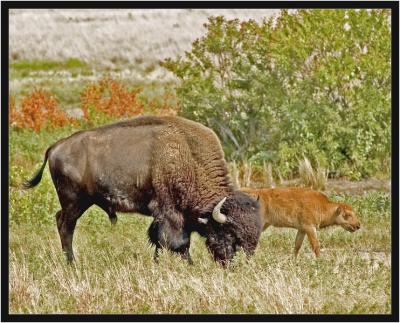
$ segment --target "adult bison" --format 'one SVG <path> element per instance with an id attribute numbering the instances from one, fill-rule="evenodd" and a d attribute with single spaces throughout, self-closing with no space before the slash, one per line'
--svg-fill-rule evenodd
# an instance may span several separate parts
<path id="1" fill-rule="evenodd" d="M 252 253 L 256 247 L 262 228 L 258 203 L 246 194 L 234 189 L 230 183 L 222 149 L 219 140 L 213 131 L 198 123 L 178 117 L 164 117 L 144 116 L 91 130 L 78 132 L 55 143 L 47 149 L 42 167 L 34 177 L 25 183 L 26 188 L 34 187 L 40 182 L 45 165 L 48 159 L 50 171 L 62 209 L 56 213 L 57 225 L 63 249 L 69 262 L 74 259 L 72 244 L 74 230 L 78 219 L 90 206 L 97 205 L 105 211 L 113 222 L 117 220 L 115 212 L 135 212 L 155 217 L 148 231 L 149 239 L 156 247 L 156 257 L 159 248 L 163 247 L 178 253 L 191 262 L 189 251 L 191 232 L 196 231 L 206 238 L 206 245 L 216 261 L 224 264 L 233 257 L 236 251 L 241 248 L 248 254 Z"/>

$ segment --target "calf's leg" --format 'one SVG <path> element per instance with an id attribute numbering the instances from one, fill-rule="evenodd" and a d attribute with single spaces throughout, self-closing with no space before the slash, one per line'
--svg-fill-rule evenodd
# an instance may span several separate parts
<path id="1" fill-rule="evenodd" d="M 295 245 L 294 252 L 295 257 L 297 257 L 298 254 L 301 247 L 306 233 L 304 231 L 300 230 L 298 230 L 295 241 Z"/>
<path id="2" fill-rule="evenodd" d="M 308 227 L 304 228 L 308 237 L 309 240 L 312 248 L 317 258 L 318 257 L 320 256 L 320 247 L 319 242 L 317 238 L 316 232 L 316 228 L 312 226 L 306 226 Z"/>

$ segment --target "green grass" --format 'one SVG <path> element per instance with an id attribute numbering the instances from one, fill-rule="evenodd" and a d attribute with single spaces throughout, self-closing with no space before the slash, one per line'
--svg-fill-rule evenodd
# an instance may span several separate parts
<path id="1" fill-rule="evenodd" d="M 315 260 L 308 242 L 305 242 L 297 260 L 293 259 L 292 252 L 296 230 L 272 228 L 263 233 L 255 255 L 248 260 L 241 252 L 236 256 L 228 269 L 224 270 L 214 263 L 205 247 L 204 239 L 193 233 L 191 252 L 196 265 L 190 266 L 170 252 L 163 252 L 158 265 L 152 260 L 154 249 L 148 244 L 146 234 L 151 218 L 133 214 L 120 214 L 116 227 L 111 227 L 107 215 L 98 208 L 93 207 L 86 212 L 79 221 L 74 235 L 74 247 L 77 260 L 74 266 L 67 265 L 62 253 L 54 216 L 60 207 L 47 167 L 40 185 L 30 190 L 21 190 L 18 185 L 34 174 L 42 160 L 45 147 L 56 138 L 62 137 L 67 130 L 60 130 L 56 133 L 42 133 L 29 137 L 28 132 L 11 133 L 10 210 L 10 313 L 292 313 L 390 313 L 391 266 L 390 261 L 390 196 L 382 193 L 370 193 L 362 196 L 336 195 L 330 197 L 352 204 L 359 215 L 363 229 L 352 234 L 338 227 L 318 231 L 322 249 L 322 257 Z M 28 164 L 17 161 L 32 160 Z"/>
<path id="2" fill-rule="evenodd" d="M 84 62 L 76 58 L 69 58 L 68 60 L 62 61 L 38 60 L 33 60 L 29 61 L 25 60 L 21 60 L 10 64 L 11 69 L 18 71 L 38 71 L 42 70 L 46 71 L 50 70 L 71 69 L 85 69 L 89 66 Z"/>
<path id="3" fill-rule="evenodd" d="M 92 67 L 76 58 L 71 58 L 64 61 L 57 61 L 37 60 L 29 61 L 21 60 L 10 64 L 10 80 L 12 80 L 10 94 L 16 97 L 17 103 L 23 97 L 35 89 L 40 88 L 49 91 L 55 95 L 62 108 L 71 107 L 79 107 L 79 102 L 80 92 L 89 82 L 78 77 L 92 76 L 93 72 Z"/>

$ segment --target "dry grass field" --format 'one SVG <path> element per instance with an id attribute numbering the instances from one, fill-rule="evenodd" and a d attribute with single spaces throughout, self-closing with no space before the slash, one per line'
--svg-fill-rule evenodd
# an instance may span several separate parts
<path id="1" fill-rule="evenodd" d="M 322 246 L 322 258 L 315 259 L 307 241 L 303 247 L 299 257 L 296 261 L 291 254 L 296 230 L 273 228 L 263 234 L 254 257 L 247 261 L 244 254 L 237 255 L 229 268 L 224 270 L 213 262 L 205 247 L 203 239 L 196 234 L 192 236 L 192 255 L 195 263 L 192 267 L 170 252 L 164 252 L 158 264 L 152 260 L 154 250 L 147 242 L 146 230 L 150 223 L 150 219 L 134 215 L 119 215 L 119 222 L 115 228 L 111 227 L 107 217 L 101 210 L 94 208 L 88 211 L 78 223 L 74 242 L 78 261 L 72 266 L 67 264 L 62 253 L 53 214 L 59 207 L 47 173 L 45 180 L 37 190 L 27 192 L 11 189 L 10 266 L 10 313 L 259 313 L 287 313 L 291 314 L 316 313 L 390 313 L 390 216 L 388 196 L 373 194 L 350 199 L 361 212 L 362 230 L 352 235 L 338 227 L 321 231 L 319 235 Z"/>
<path id="2" fill-rule="evenodd" d="M 57 10 L 10 10 L 10 55 L 12 60 L 48 60 L 57 61 L 64 60 L 74 57 L 89 63 L 93 63 L 111 67 L 119 66 L 123 64 L 134 65 L 153 62 L 180 54 L 189 49 L 192 42 L 203 34 L 204 30 L 203 24 L 209 15 L 223 15 L 228 18 L 251 19 L 260 20 L 280 11 L 275 9 L 147 9 L 135 9 L 87 10 L 79 9 Z"/>
<path id="3" fill-rule="evenodd" d="M 19 185 L 37 170 L 47 145 L 78 130 L 68 126 L 57 130 L 36 132 L 25 129 L 10 129 L 10 159 L 9 267 L 10 313 L 61 313 L 146 314 L 167 313 L 171 314 L 238 313 L 273 314 L 371 314 L 391 312 L 391 224 L 390 185 L 368 182 L 369 187 L 337 181 L 327 185 L 330 198 L 351 204 L 359 216 L 363 228 L 352 234 L 337 226 L 318 232 L 322 257 L 315 259 L 308 242 L 304 243 L 297 260 L 292 254 L 296 230 L 272 228 L 263 233 L 254 256 L 248 260 L 242 252 L 237 255 L 226 270 L 212 261 L 202 237 L 193 233 L 191 251 L 195 265 L 191 266 L 175 255 L 164 251 L 158 264 L 153 261 L 153 249 L 148 242 L 146 232 L 152 219 L 135 214 L 118 214 L 118 224 L 112 228 L 105 213 L 94 207 L 88 210 L 78 222 L 73 243 L 77 260 L 72 266 L 67 264 L 62 253 L 54 216 L 60 207 L 47 167 L 41 183 L 34 189 L 22 190 Z M 145 96 L 158 96 L 174 79 L 157 65 L 160 59 L 184 54 L 194 39 L 201 36 L 208 16 L 222 14 L 228 18 L 259 19 L 275 14 L 276 10 L 131 10 L 14 10 L 10 12 L 10 94 L 19 98 L 35 88 L 43 88 L 56 95 L 62 109 L 77 108 L 82 88 L 106 74 L 134 86 L 146 85 Z"/>
<path id="4" fill-rule="evenodd" d="M 30 140 L 13 133 L 11 139 L 10 206 L 10 275 L 9 279 L 11 313 L 234 313 L 287 313 L 291 314 L 368 313 L 391 313 L 391 230 L 390 194 L 374 190 L 356 194 L 329 192 L 331 198 L 351 204 L 356 211 L 362 225 L 360 230 L 352 234 L 339 227 L 333 227 L 319 231 L 318 235 L 322 247 L 320 259 L 315 258 L 307 240 L 296 261 L 292 254 L 296 230 L 272 228 L 263 233 L 254 256 L 248 260 L 243 253 L 239 253 L 227 269 L 223 269 L 212 260 L 201 237 L 193 233 L 191 251 L 195 263 L 192 267 L 171 252 L 163 252 L 159 264 L 153 261 L 154 250 L 148 242 L 146 231 L 152 219 L 134 214 L 119 214 L 118 224 L 112 228 L 106 214 L 95 206 L 89 209 L 78 222 L 74 240 L 77 262 L 71 266 L 67 264 L 62 253 L 54 216 L 60 206 L 47 168 L 39 186 L 30 190 L 21 190 L 20 185 L 39 165 L 25 164 L 20 151 L 35 156 L 39 161 L 41 149 L 32 140 L 40 140 L 39 145 L 45 145 L 43 137 L 51 141 L 49 134 L 43 133 L 39 136 L 30 135 Z"/>

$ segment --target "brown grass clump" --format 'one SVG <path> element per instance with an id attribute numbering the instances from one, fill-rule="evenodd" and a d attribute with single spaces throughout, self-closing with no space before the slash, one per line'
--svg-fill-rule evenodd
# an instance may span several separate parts
<path id="1" fill-rule="evenodd" d="M 28 128 L 37 132 L 44 128 L 54 128 L 63 126 L 77 121 L 67 116 L 63 110 L 59 108 L 56 98 L 50 93 L 41 89 L 36 89 L 22 99 L 19 109 L 16 107 L 15 98 L 10 96 L 9 108 L 10 118 L 10 125 L 19 128 Z"/>
<path id="2" fill-rule="evenodd" d="M 275 187 L 275 184 L 273 176 L 272 165 L 273 164 L 264 162 L 261 166 L 247 160 L 243 160 L 239 162 L 233 161 L 228 164 L 232 182 L 235 187 Z"/>
<path id="3" fill-rule="evenodd" d="M 300 178 L 302 182 L 305 186 L 311 187 L 317 190 L 323 190 L 326 188 L 328 177 L 328 171 L 322 167 L 318 166 L 316 172 L 313 168 L 309 160 L 305 156 L 304 159 L 299 161 L 299 172 Z"/>
<path id="4" fill-rule="evenodd" d="M 246 187 L 250 187 L 251 186 L 252 178 L 252 172 L 253 168 L 252 167 L 252 163 L 248 161 L 243 161 L 242 165 L 243 169 L 243 176 L 242 185 Z"/>
<path id="5" fill-rule="evenodd" d="M 275 187 L 274 178 L 273 180 L 272 164 L 270 163 L 266 163 L 264 160 L 263 165 L 264 183 L 264 187 L 268 188 L 272 188 Z"/>
<path id="6" fill-rule="evenodd" d="M 137 99 L 138 94 L 142 91 L 141 89 L 135 90 L 129 90 L 119 81 L 106 77 L 97 82 L 93 83 L 84 89 L 80 96 L 82 110 L 86 119 L 90 119 L 90 111 L 103 113 L 109 117 L 118 118 L 135 116 L 141 113 L 143 109 L 143 105 Z"/>
<path id="7" fill-rule="evenodd" d="M 299 160 L 299 174 L 303 184 L 306 186 L 312 186 L 315 180 L 314 171 L 312 166 L 308 158 L 304 157 L 304 159 L 303 160 Z"/>
<path id="8" fill-rule="evenodd" d="M 235 160 L 233 162 L 229 164 L 230 168 L 231 177 L 233 185 L 237 188 L 240 188 L 241 186 L 241 182 L 239 178 L 239 170 Z"/>

